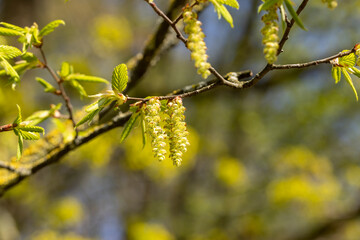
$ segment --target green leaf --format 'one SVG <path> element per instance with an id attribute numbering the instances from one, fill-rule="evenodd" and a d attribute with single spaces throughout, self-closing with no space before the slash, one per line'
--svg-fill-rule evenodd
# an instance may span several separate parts
<path id="1" fill-rule="evenodd" d="M 17 153 L 17 160 L 19 160 L 21 158 L 23 150 L 23 140 L 24 140 L 22 135 L 21 134 L 18 130 L 14 129 L 15 134 L 18 136 L 18 140 Z"/>
<path id="2" fill-rule="evenodd" d="M 3 67 L 7 75 L 9 75 L 13 81 L 17 82 L 21 79 L 20 78 L 17 72 L 16 71 L 6 59 L 2 57 L 0 57 L 0 63 Z"/>
<path id="3" fill-rule="evenodd" d="M 39 140 L 40 138 L 40 137 L 39 133 L 35 132 L 28 132 L 19 130 L 20 135 L 22 136 L 24 140 Z"/>
<path id="4" fill-rule="evenodd" d="M 217 12 L 219 20 L 221 17 L 221 16 L 229 23 L 232 28 L 233 28 L 233 20 L 231 15 L 228 11 L 225 6 L 219 3 L 218 0 L 210 0 L 211 3 L 213 3 L 215 11 Z"/>
<path id="5" fill-rule="evenodd" d="M 0 57 L 4 58 L 5 59 L 11 59 L 21 55 L 23 53 L 20 50 L 15 47 L 10 46 L 6 45 L 0 45 Z"/>
<path id="6" fill-rule="evenodd" d="M 57 28 L 60 25 L 65 25 L 65 22 L 62 20 L 56 20 L 51 22 L 41 29 L 40 34 L 39 32 L 39 37 L 42 37 L 47 35 L 54 31 L 56 27 Z"/>
<path id="7" fill-rule="evenodd" d="M 123 130 L 121 135 L 120 138 L 120 143 L 124 141 L 127 137 L 135 125 L 136 122 L 139 116 L 139 113 L 133 113 L 130 118 L 126 123 Z"/>
<path id="8" fill-rule="evenodd" d="M 15 25 L 8 23 L 4 22 L 0 22 L 0 26 L 1 25 L 9 29 L 16 30 L 16 31 L 24 33 L 25 31 L 25 29 Z"/>
<path id="9" fill-rule="evenodd" d="M 20 124 L 22 122 L 22 118 L 21 109 L 19 105 L 16 105 L 18 109 L 18 115 L 16 119 L 14 120 L 13 124 Z"/>
<path id="10" fill-rule="evenodd" d="M 348 83 L 351 87 L 353 90 L 355 94 L 356 99 L 358 102 L 358 95 L 356 90 L 353 84 L 352 80 L 350 76 L 345 68 L 341 68 L 342 72 L 344 75 L 344 76 Z"/>
<path id="11" fill-rule="evenodd" d="M 351 67 L 353 68 L 350 68 L 352 74 L 353 74 L 359 78 L 360 78 L 360 70 L 355 67 Z"/>
<path id="12" fill-rule="evenodd" d="M 8 28 L 0 27 L 0 35 L 5 36 L 23 36 L 23 33 L 16 30 L 10 29 Z"/>
<path id="13" fill-rule="evenodd" d="M 234 8 L 239 9 L 240 5 L 239 7 L 239 4 L 237 0 L 217 0 L 217 2 L 221 3 L 219 4 L 224 4 Z"/>
<path id="14" fill-rule="evenodd" d="M 70 64 L 67 62 L 63 62 L 61 66 L 60 75 L 63 78 L 67 77 L 70 73 Z"/>
<path id="15" fill-rule="evenodd" d="M 52 93 L 56 92 L 57 89 L 51 84 L 47 82 L 47 81 L 42 78 L 38 77 L 36 77 L 36 81 L 40 83 L 44 88 L 45 93 L 46 92 L 50 92 Z"/>
<path id="16" fill-rule="evenodd" d="M 352 52 L 351 54 L 344 56 L 340 58 L 339 59 L 339 65 L 343 67 L 354 67 L 356 63 L 356 55 L 353 53 Z M 344 50 L 341 52 L 346 52 L 350 50 L 348 50 Z"/>
<path id="17" fill-rule="evenodd" d="M 287 8 L 290 14 L 293 18 L 296 24 L 301 28 L 306 31 L 307 31 L 307 30 L 301 20 L 298 16 L 296 12 L 292 6 L 292 4 L 290 0 L 284 0 L 286 8 Z"/>
<path id="18" fill-rule="evenodd" d="M 71 74 L 66 77 L 66 80 L 73 80 L 87 82 L 105 83 L 107 83 L 109 82 L 105 79 L 100 77 L 84 75 L 85 74 L 80 74 L 76 73 L 78 74 Z"/>
<path id="19" fill-rule="evenodd" d="M 128 77 L 127 66 L 124 64 L 118 64 L 120 65 L 116 66 L 113 72 L 112 77 L 112 88 L 114 92 L 116 92 L 120 93 L 125 90 L 126 87 L 128 82 Z"/>
<path id="20" fill-rule="evenodd" d="M 21 131 L 30 132 L 35 132 L 44 134 L 45 132 L 44 128 L 37 126 L 27 125 L 21 126 L 20 124 L 17 128 L 21 130 Z"/>
<path id="21" fill-rule="evenodd" d="M 341 68 L 339 67 L 332 67 L 332 76 L 334 79 L 335 80 L 335 84 L 337 84 L 341 79 Z"/>
<path id="22" fill-rule="evenodd" d="M 32 66 L 30 63 L 20 63 L 11 67 L 18 73 L 18 75 L 23 73 L 26 70 L 33 67 Z M 0 71 L 0 76 L 8 75 L 7 74 L 7 73 L 5 69 L 1 70 Z"/>
<path id="23" fill-rule="evenodd" d="M 69 81 L 72 86 L 78 91 L 81 96 L 85 96 L 86 98 L 87 94 L 84 88 L 80 83 L 75 80 L 70 80 L 72 81 Z"/>
<path id="24" fill-rule="evenodd" d="M 51 109 L 49 110 L 44 110 L 35 112 L 31 115 L 25 119 L 25 122 L 29 122 L 30 123 L 26 126 L 34 126 L 42 122 L 53 115 L 55 112 L 56 111 L 60 109 L 62 104 L 61 103 L 56 105 L 51 105 Z"/>
<path id="25" fill-rule="evenodd" d="M 286 13 L 283 5 L 281 3 L 280 8 L 281 21 L 282 25 L 282 31 L 285 32 L 286 26 Z"/>
<path id="26" fill-rule="evenodd" d="M 87 122 L 91 122 L 96 115 L 106 106 L 111 103 L 113 99 L 111 98 L 101 98 L 101 99 L 90 105 L 89 105 L 87 109 L 86 109 L 88 113 L 85 117 L 78 122 L 75 127 L 77 127 Z M 92 111 L 89 111 L 90 110 Z"/>
<path id="27" fill-rule="evenodd" d="M 265 2 L 259 6 L 258 10 L 258 14 L 260 12 L 268 9 L 275 4 L 279 3 L 282 0 L 265 0 Z"/>

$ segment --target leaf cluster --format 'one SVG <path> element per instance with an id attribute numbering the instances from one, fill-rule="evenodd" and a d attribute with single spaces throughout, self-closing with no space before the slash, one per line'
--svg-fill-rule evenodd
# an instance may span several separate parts
<path id="1" fill-rule="evenodd" d="M 127 99 L 122 93 L 125 89 L 127 85 L 128 81 L 128 75 L 127 68 L 125 64 L 118 64 L 113 71 L 111 84 L 112 90 L 108 90 L 104 93 L 102 93 L 90 96 L 88 97 L 101 97 L 97 101 L 93 103 L 86 107 L 85 111 L 87 112 L 87 115 L 79 121 L 76 125 L 77 127 L 87 122 L 91 122 L 98 113 L 112 102 L 115 101 L 117 105 L 122 105 Z M 87 79 L 88 81 L 95 80 L 100 80 L 95 77 L 91 77 L 83 75 L 76 75 L 77 78 L 70 80 L 73 81 L 79 81 L 79 79 Z M 73 75 L 69 74 L 68 76 L 75 76 L 73 73 Z M 67 70 L 66 71 L 67 74 Z"/>
<path id="2" fill-rule="evenodd" d="M 336 84 L 341 81 L 342 75 L 343 75 L 348 84 L 349 84 L 354 92 L 357 102 L 358 100 L 358 96 L 357 91 L 354 85 L 351 77 L 350 74 L 352 74 L 359 78 L 360 78 L 360 70 L 354 66 L 356 66 L 356 55 L 353 53 L 350 54 L 336 59 L 332 61 L 333 66 L 332 67 L 332 76 L 334 79 Z M 346 52 L 350 50 L 345 50 L 342 52 Z"/>
<path id="3" fill-rule="evenodd" d="M 227 9 L 224 5 L 226 5 L 234 8 L 239 9 L 239 4 L 237 0 L 209 0 L 213 5 L 218 15 L 219 20 L 222 17 L 229 23 L 232 28 L 234 27 L 233 23 L 233 19 L 231 15 Z"/>

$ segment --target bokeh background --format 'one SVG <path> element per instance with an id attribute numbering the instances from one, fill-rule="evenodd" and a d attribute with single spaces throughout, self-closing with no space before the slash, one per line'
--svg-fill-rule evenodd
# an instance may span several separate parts
<path id="1" fill-rule="evenodd" d="M 180 168 L 173 167 L 170 160 L 160 163 L 153 159 L 150 147 L 142 148 L 141 132 L 136 128 L 122 145 L 119 141 L 121 129 L 112 130 L 66 156 L 60 163 L 45 168 L 6 193 L 0 200 L 0 240 L 26 239 L 39 240 L 67 239 L 76 240 L 95 239 L 114 240 L 125 239 L 140 240 L 144 239 L 171 240 L 177 239 L 208 240 L 244 239 L 249 240 L 284 239 L 331 239 L 354 240 L 360 237 L 360 222 L 356 213 L 342 224 L 337 222 L 324 232 L 323 238 L 312 237 L 311 233 L 321 224 L 343 216 L 358 208 L 360 183 L 360 127 L 360 111 L 353 92 L 344 80 L 335 86 L 329 64 L 304 69 L 273 71 L 253 88 L 240 91 L 224 87 L 184 100 L 191 145 Z M 70 0 L 66 3 L 62 0 L 0 0 L 0 20 L 26 27 L 37 21 L 40 27 L 55 19 L 63 19 L 66 23 L 45 39 L 44 48 L 51 66 L 58 70 L 63 60 L 73 64 L 76 71 L 110 79 L 113 68 L 120 63 L 125 63 L 142 49 L 159 22 L 159 18 L 145 2 L 140 0 Z M 331 11 L 319 0 L 310 1 L 301 17 L 309 31 L 294 27 L 278 63 L 297 63 L 323 58 L 353 47 L 360 39 L 360 0 L 341 0 L 337 9 Z M 262 50 L 260 30 L 263 25 L 257 12 L 260 0 L 239 0 L 240 10 L 229 9 L 235 18 L 233 30 L 223 19 L 219 21 L 211 5 L 201 13 L 210 63 L 222 73 L 251 69 L 255 74 L 265 66 Z M 188 52 L 181 43 L 162 55 L 156 65 L 150 69 L 139 84 L 129 92 L 130 96 L 164 95 L 173 90 L 201 81 L 194 68 Z M 39 109 L 49 109 L 49 104 L 63 102 L 60 98 L 43 93 L 43 89 L 35 80 L 35 75 L 50 80 L 50 76 L 42 70 L 32 70 L 24 75 L 21 84 L 14 93 L 3 79 L 0 83 L 0 125 L 12 122 L 17 113 L 16 103 L 22 107 L 24 117 Z M 17 139 L 12 133 L 0 133 L 0 160 L 7 161 L 15 155 Z M 77 111 L 92 100 L 81 99 L 77 93 L 67 88 Z M 85 86 L 90 95 L 103 90 L 103 84 Z M 48 132 L 60 123 L 48 119 L 43 125 Z M 165 11 L 171 1 L 154 0 Z M 18 44 L 10 38 L 0 38 L 2 44 Z M 359 79 L 354 79 L 355 87 L 360 88 Z"/>

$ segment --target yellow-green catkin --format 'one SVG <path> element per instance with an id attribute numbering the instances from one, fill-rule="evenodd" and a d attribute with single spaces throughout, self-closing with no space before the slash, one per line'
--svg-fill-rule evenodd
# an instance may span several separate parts
<path id="1" fill-rule="evenodd" d="M 265 25 L 261 30 L 263 37 L 264 50 L 265 58 L 268 62 L 268 63 L 272 64 L 276 61 L 277 57 L 277 53 L 279 46 L 279 38 L 278 36 L 279 28 L 277 20 L 278 20 L 277 11 L 278 6 L 279 5 L 275 4 L 268 9 L 266 14 L 262 17 L 262 21 L 263 21 Z"/>
<path id="2" fill-rule="evenodd" d="M 209 68 L 212 66 L 207 62 L 208 56 L 206 53 L 207 48 L 204 39 L 205 35 L 202 31 L 201 26 L 201 22 L 197 18 L 197 14 L 189 7 L 185 7 L 183 14 L 183 19 L 185 26 L 184 30 L 188 37 L 187 47 L 191 52 L 191 57 L 195 62 L 195 67 L 198 69 L 197 72 L 199 74 L 205 79 L 211 74 Z"/>
<path id="3" fill-rule="evenodd" d="M 179 166 L 181 165 L 182 159 L 183 154 L 187 151 L 187 146 L 190 145 L 187 137 L 188 133 L 186 126 L 184 112 L 185 112 L 185 108 L 182 103 L 182 99 L 180 97 L 176 97 L 176 98 L 168 102 L 167 107 L 165 112 L 167 115 L 165 128 L 169 139 L 170 154 L 169 156 L 172 160 L 174 165 Z"/>
<path id="4" fill-rule="evenodd" d="M 322 2 L 327 4 L 328 8 L 332 9 L 336 8 L 338 4 L 336 0 L 322 0 Z"/>
<path id="5" fill-rule="evenodd" d="M 145 119 L 147 132 L 151 137 L 152 141 L 151 143 L 154 155 L 154 157 L 158 159 L 159 161 L 163 161 L 165 158 L 166 152 L 167 152 L 165 148 L 166 146 L 165 138 L 166 140 L 166 134 L 161 125 L 160 126 L 161 120 L 160 115 L 161 105 L 160 101 L 156 98 L 151 98 L 147 103 L 145 109 L 144 108 L 145 114 Z"/>

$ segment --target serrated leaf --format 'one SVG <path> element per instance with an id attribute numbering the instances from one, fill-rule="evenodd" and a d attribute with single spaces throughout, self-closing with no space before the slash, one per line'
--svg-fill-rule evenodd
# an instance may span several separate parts
<path id="1" fill-rule="evenodd" d="M 12 66 L 14 70 L 18 73 L 18 75 L 23 73 L 26 70 L 33 67 L 31 65 L 30 63 L 22 63 Z M 0 76 L 2 76 L 7 75 L 7 73 L 5 69 L 1 70 L 0 71 Z"/>
<path id="2" fill-rule="evenodd" d="M 47 82 L 47 81 L 42 78 L 38 77 L 36 77 L 36 81 L 40 83 L 44 88 L 44 91 L 47 92 L 52 92 L 50 93 L 56 92 L 57 89 L 51 84 Z"/>
<path id="3" fill-rule="evenodd" d="M 122 143 L 127 137 L 128 136 L 135 125 L 136 122 L 139 116 L 139 113 L 133 113 L 130 118 L 126 123 L 123 130 L 121 135 L 120 138 L 120 143 Z"/>
<path id="4" fill-rule="evenodd" d="M 11 29 L 2 27 L 0 27 L 0 35 L 5 36 L 22 36 L 23 34 L 23 33 L 16 30 Z"/>
<path id="5" fill-rule="evenodd" d="M 17 82 L 21 79 L 20 78 L 17 72 L 16 71 L 11 65 L 5 58 L 0 57 L 0 63 L 3 67 L 6 73 L 6 75 L 9 75 L 12 79 L 13 80 L 16 82 Z"/>
<path id="6" fill-rule="evenodd" d="M 100 77 L 84 75 L 85 74 L 71 74 L 66 77 L 66 80 L 73 80 L 87 82 L 105 83 L 107 83 L 109 82 L 105 79 Z"/>
<path id="7" fill-rule="evenodd" d="M 86 107 L 85 110 L 87 112 L 91 112 L 96 110 L 100 108 L 102 109 L 103 108 L 113 99 L 105 97 L 103 98 L 102 98 L 91 104 Z"/>
<path id="8" fill-rule="evenodd" d="M 239 9 L 240 5 L 239 7 L 239 4 L 237 0 L 217 0 L 217 2 L 221 3 L 219 4 L 224 4 L 234 8 Z"/>
<path id="9" fill-rule="evenodd" d="M 287 8 L 290 14 L 293 18 L 296 24 L 301 28 L 306 31 L 307 31 L 307 30 L 301 20 L 298 16 L 296 12 L 292 6 L 292 2 L 291 4 L 290 0 L 284 0 L 286 8 Z"/>
<path id="10" fill-rule="evenodd" d="M 341 68 L 339 67 L 332 67 L 332 76 L 334 79 L 335 80 L 335 84 L 337 84 L 341 79 Z"/>
<path id="11" fill-rule="evenodd" d="M 24 140 L 22 135 L 21 134 L 18 130 L 14 129 L 15 134 L 18 136 L 18 140 L 17 153 L 17 160 L 19 160 L 21 158 L 23 150 L 23 140 Z"/>
<path id="12" fill-rule="evenodd" d="M 56 20 L 51 22 L 41 29 L 40 34 L 39 32 L 39 37 L 42 37 L 47 35 L 54 31 L 56 27 L 57 28 L 60 25 L 65 25 L 65 22 L 62 20 Z"/>
<path id="13" fill-rule="evenodd" d="M 19 105 L 16 105 L 18 109 L 18 113 L 17 117 L 14 121 L 13 124 L 20 124 L 22 122 L 22 118 L 21 109 Z"/>
<path id="14" fill-rule="evenodd" d="M 87 94 L 84 88 L 80 83 L 75 80 L 71 80 L 69 81 L 72 86 L 76 89 L 81 96 L 85 96 L 86 98 Z"/>
<path id="15" fill-rule="evenodd" d="M 351 73 L 358 77 L 359 79 L 360 77 L 360 70 L 355 67 L 351 68 Z"/>
<path id="16" fill-rule="evenodd" d="M 20 50 L 15 47 L 10 46 L 6 45 L 0 45 L 0 57 L 4 58 L 5 59 L 11 59 L 21 55 L 23 53 Z"/>
<path id="17" fill-rule="evenodd" d="M 44 128 L 37 126 L 27 125 L 23 126 L 19 125 L 21 126 L 16 127 L 22 131 L 29 132 L 35 132 L 39 133 L 44 134 L 45 132 Z"/>
<path id="18" fill-rule="evenodd" d="M 19 32 L 23 32 L 24 34 L 25 30 L 25 29 L 15 25 L 8 23 L 4 22 L 0 22 L 0 25 L 9 29 L 15 30 Z"/>
<path id="19" fill-rule="evenodd" d="M 19 131 L 20 135 L 22 135 L 23 139 L 26 140 L 39 140 L 40 138 L 40 137 L 39 133 L 35 132 L 28 132 L 20 130 Z"/>
<path id="20" fill-rule="evenodd" d="M 120 93 L 125 90 L 126 87 L 128 82 L 128 77 L 127 66 L 124 64 L 118 64 L 120 65 L 116 66 L 113 72 L 112 77 L 112 88 L 114 92 Z"/>
<path id="21" fill-rule="evenodd" d="M 70 73 L 70 64 L 67 62 L 63 62 L 61 66 L 60 75 L 63 78 L 67 77 Z"/>
<path id="22" fill-rule="evenodd" d="M 233 20 L 231 15 L 228 11 L 224 5 L 220 4 L 219 3 L 217 0 L 210 0 L 213 4 L 214 8 L 218 15 L 219 20 L 221 17 L 221 16 L 229 23 L 232 28 L 233 26 Z"/>
<path id="23" fill-rule="evenodd" d="M 339 59 L 339 65 L 341 65 L 343 67 L 354 67 L 356 63 L 356 55 L 353 53 L 350 54 L 345 56 L 344 56 L 340 58 Z M 346 52 L 350 50 L 344 50 L 341 52 Z"/>
<path id="24" fill-rule="evenodd" d="M 275 4 L 279 3 L 282 0 L 267 0 L 262 4 L 260 5 L 258 9 L 258 13 L 262 11 L 264 11 L 268 9 Z"/>
<path id="25" fill-rule="evenodd" d="M 351 87 L 355 94 L 356 99 L 358 102 L 358 95 L 356 90 L 353 84 L 352 80 L 350 76 L 345 68 L 341 68 L 343 74 L 346 80 Z"/>

